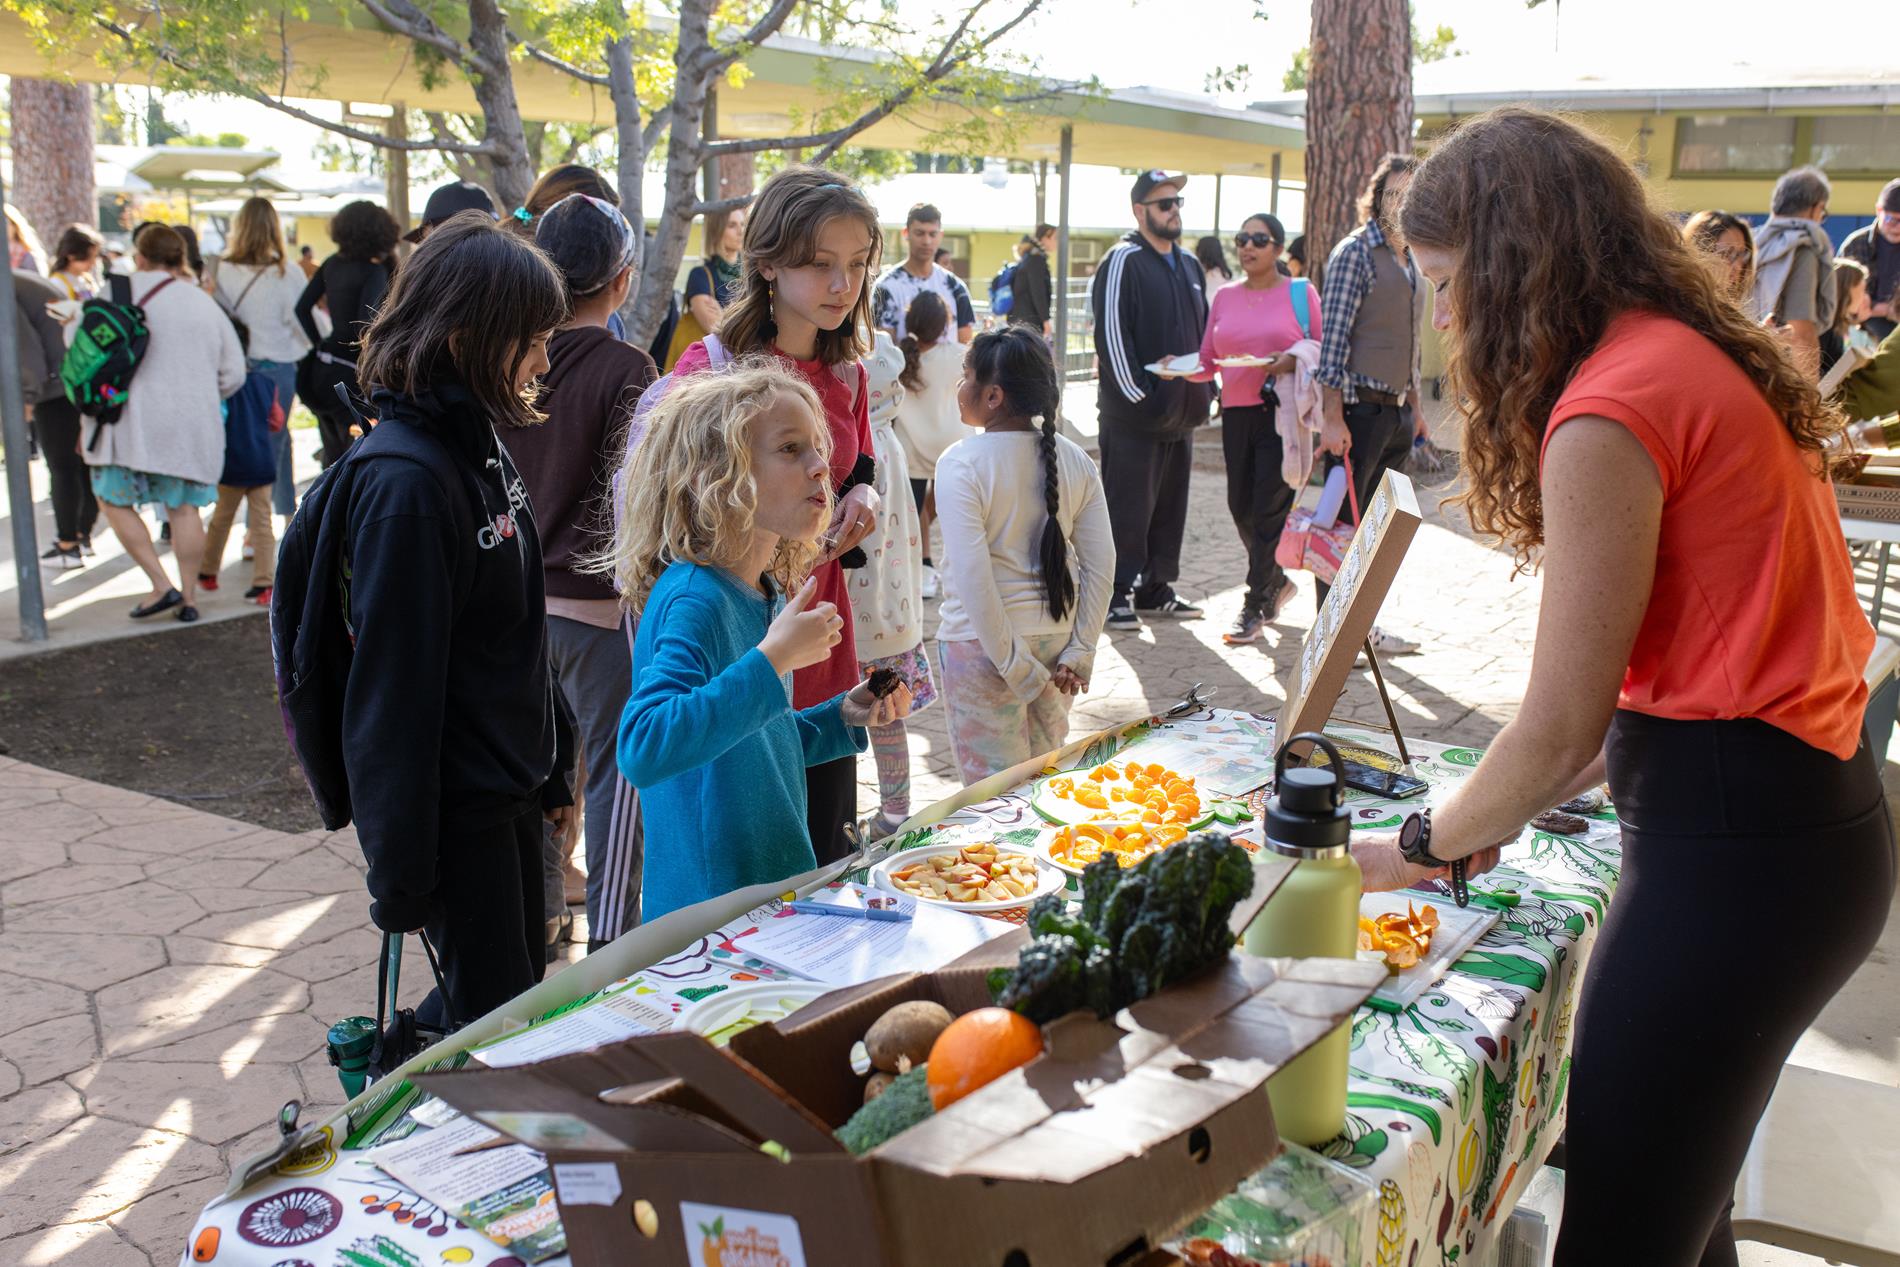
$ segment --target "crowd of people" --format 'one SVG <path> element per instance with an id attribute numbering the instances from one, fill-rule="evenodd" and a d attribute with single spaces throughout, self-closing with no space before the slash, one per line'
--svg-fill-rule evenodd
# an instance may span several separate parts
<path id="1" fill-rule="evenodd" d="M 1843 413 L 1877 407 L 1894 379 L 1900 180 L 1880 192 L 1875 223 L 1832 250 L 1826 176 L 1807 168 L 1783 176 L 1762 227 L 1713 210 L 1679 223 L 1655 211 L 1626 159 L 1554 114 L 1507 108 L 1461 123 L 1424 157 L 1388 155 L 1367 175 L 1359 226 L 1331 248 L 1317 289 L 1277 216 L 1249 214 L 1231 242 L 1181 248 L 1185 174 L 1144 170 L 1130 189 L 1132 227 L 1093 276 L 1100 463 L 1059 432 L 1063 379 L 1049 344 L 1049 234 L 1029 234 L 1010 277 L 1007 320 L 979 331 L 967 285 L 941 263 L 942 215 L 923 204 L 906 216 L 903 259 L 883 271 L 877 211 L 844 175 L 795 165 L 769 179 L 746 211 L 709 222 L 680 313 L 641 349 L 620 318 L 646 243 L 597 172 L 563 166 L 506 217 L 473 185 L 439 189 L 411 234 L 369 203 L 339 213 L 332 257 L 296 272 L 268 202 L 248 202 L 213 278 L 176 228 L 141 227 L 123 291 L 146 310 L 151 341 L 124 416 L 107 426 L 30 387 L 42 446 L 82 454 L 86 478 L 52 454 L 59 555 L 83 551 L 101 512 L 154 584 L 134 615 L 193 614 L 242 500 L 267 595 L 270 519 L 289 499 L 281 440 L 245 447 L 233 427 L 280 422 L 293 392 L 319 415 L 326 467 L 290 528 L 273 616 L 279 663 L 297 666 L 294 741 L 321 802 L 348 805 L 367 861 L 372 920 L 389 933 L 424 930 L 443 963 L 437 1023 L 475 1018 L 539 980 L 571 893 L 567 855 L 584 836 L 589 943 L 733 890 L 775 885 L 896 829 L 910 813 L 908 716 L 941 702 L 960 777 L 971 785 L 1062 745 L 1104 632 L 1203 614 L 1178 590 L 1194 434 L 1219 403 L 1229 508 L 1247 557 L 1245 598 L 1227 641 L 1253 643 L 1295 593 L 1279 548 L 1290 507 L 1316 470 L 1339 468 L 1354 514 L 1428 433 L 1420 401 L 1421 334 L 1428 322 L 1446 341 L 1473 524 L 1542 566 L 1543 614 L 1524 704 L 1470 777 L 1436 812 L 1354 841 L 1369 889 L 1402 887 L 1466 858 L 1482 870 L 1533 814 L 1608 777 L 1623 824 L 1623 874 L 1578 1010 L 1560 1264 L 1607 1261 L 1621 1210 L 1643 1201 L 1657 1262 L 1734 1261 L 1725 1203 L 1787 1050 L 1875 943 L 1893 886 L 1892 828 L 1862 724 L 1872 632 L 1860 611 L 1821 456 Z M 1847 883 L 1795 888 L 1779 910 L 1796 935 L 1746 977 L 1733 974 L 1728 922 L 1766 873 L 1796 854 Z M 92 286 L 98 242 L 75 230 L 45 263 L 39 332 Z M 1619 1134 L 1630 1118 L 1702 1139 L 1697 1159 L 1632 1160 Z M 165 506 L 179 575 L 168 579 L 137 507 Z M 861 827 L 855 770 L 874 751 L 880 805 Z M 934 661 L 924 642 L 929 599 L 941 598 Z M 1766 785 L 1815 790 L 1764 803 Z M 1701 1062 L 1719 1025 L 1723 1064 Z"/>

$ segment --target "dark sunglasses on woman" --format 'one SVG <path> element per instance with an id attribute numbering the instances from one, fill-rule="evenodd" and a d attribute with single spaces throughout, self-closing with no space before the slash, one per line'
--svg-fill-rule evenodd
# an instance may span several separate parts
<path id="1" fill-rule="evenodd" d="M 1233 242 L 1236 249 L 1244 248 L 1250 245 L 1257 248 L 1265 248 L 1269 246 L 1281 245 L 1271 234 L 1258 232 L 1254 233 L 1241 232 L 1235 235 Z"/>

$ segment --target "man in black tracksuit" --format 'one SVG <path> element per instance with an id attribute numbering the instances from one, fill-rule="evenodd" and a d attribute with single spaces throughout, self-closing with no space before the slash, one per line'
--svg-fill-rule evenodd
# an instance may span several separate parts
<path id="1" fill-rule="evenodd" d="M 372 920 L 386 932 L 425 930 L 443 960 L 448 1017 L 434 995 L 418 1011 L 425 1021 L 467 1023 L 537 982 L 543 973 L 542 837 L 544 812 L 571 804 L 564 776 L 572 757 L 572 736 L 550 673 L 541 547 L 523 483 L 486 419 L 459 383 L 447 378 L 413 397 L 375 392 L 378 425 L 362 440 L 348 497 L 347 606 L 354 649 L 345 695 L 342 742 L 358 838 L 368 863 Z"/>
<path id="2" fill-rule="evenodd" d="M 1108 251 L 1090 287 L 1098 362 L 1098 416 L 1101 468 L 1117 557 L 1107 625 L 1112 629 L 1140 629 L 1140 612 L 1186 618 L 1199 616 L 1202 611 L 1174 593 L 1187 514 L 1193 429 L 1208 420 L 1211 386 L 1176 376 L 1162 377 L 1143 367 L 1170 357 L 1199 350 L 1208 315 L 1204 272 L 1194 256 L 1177 248 L 1182 226 L 1180 190 L 1187 177 L 1155 170 L 1144 172 L 1134 183 L 1130 199 L 1138 227 Z"/>

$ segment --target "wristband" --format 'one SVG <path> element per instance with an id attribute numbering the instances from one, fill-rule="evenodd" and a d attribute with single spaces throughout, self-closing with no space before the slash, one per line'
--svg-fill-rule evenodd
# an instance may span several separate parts
<path id="1" fill-rule="evenodd" d="M 1409 815 L 1400 829 L 1399 845 L 1403 858 L 1416 865 L 1448 868 L 1453 899 L 1458 907 L 1465 908 L 1469 903 L 1468 874 L 1468 859 L 1461 858 L 1448 862 L 1431 853 L 1431 811 L 1427 809 Z"/>

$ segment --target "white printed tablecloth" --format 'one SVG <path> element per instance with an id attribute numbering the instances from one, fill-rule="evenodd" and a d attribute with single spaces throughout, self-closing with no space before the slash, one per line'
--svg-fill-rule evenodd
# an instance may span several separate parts
<path id="1" fill-rule="evenodd" d="M 1518 900 L 1442 980 L 1402 1011 L 1368 1006 L 1354 1020 L 1346 1130 L 1320 1151 L 1366 1174 L 1380 1189 L 1351 1253 L 1334 1267 L 1404 1267 L 1485 1262 L 1519 1194 L 1562 1130 L 1572 1023 L 1583 969 L 1618 880 L 1621 848 L 1613 814 L 1604 812 L 1577 838 L 1530 831 L 1505 853 L 1505 863 L 1473 885 L 1481 895 L 1510 890 Z M 516 1267 L 520 1262 L 413 1191 L 395 1183 L 346 1144 L 339 1123 L 270 1178 L 204 1210 L 181 1261 L 255 1267 Z M 775 973 L 744 955 L 737 935 L 767 911 L 737 919 L 642 974 L 630 988 L 689 998 Z M 1102 735 L 1069 755 L 1068 766 L 1094 765 L 1135 744 L 1215 742 L 1255 760 L 1266 748 L 1251 740 L 1263 718 L 1216 709 L 1165 720 L 1151 719 Z M 1477 750 L 1413 742 L 1409 754 L 1432 790 L 1416 800 L 1395 803 L 1352 792 L 1355 829 L 1394 829 L 1412 809 L 1440 801 L 1477 765 Z M 1001 834 L 1039 827 L 1024 785 L 952 812 L 897 842 L 908 847 L 951 825 L 986 821 Z M 1391 751 L 1390 735 L 1341 723 L 1326 733 L 1368 747 Z M 346 1125 L 360 1139 L 366 1119 L 360 1113 Z"/>

